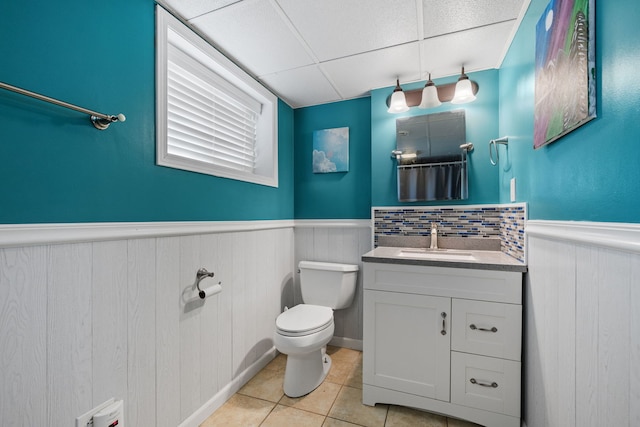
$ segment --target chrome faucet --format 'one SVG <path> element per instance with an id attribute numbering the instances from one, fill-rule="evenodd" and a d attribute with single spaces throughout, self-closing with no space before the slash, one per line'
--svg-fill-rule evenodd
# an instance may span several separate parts
<path id="1" fill-rule="evenodd" d="M 435 223 L 431 223 L 431 234 L 430 245 L 430 249 L 438 249 L 438 243 L 437 224 Z"/>

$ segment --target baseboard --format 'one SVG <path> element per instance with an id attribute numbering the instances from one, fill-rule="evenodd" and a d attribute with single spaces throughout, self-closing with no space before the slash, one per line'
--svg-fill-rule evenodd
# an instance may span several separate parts
<path id="1" fill-rule="evenodd" d="M 274 359 L 277 354 L 275 347 L 272 347 L 255 362 L 247 368 L 186 419 L 177 427 L 197 427 L 201 424 L 219 408 L 252 378 L 271 361 Z"/>
<path id="2" fill-rule="evenodd" d="M 363 344 L 362 340 L 355 339 L 343 337 L 336 337 L 334 336 L 329 343 L 329 345 L 361 351 L 363 350 Z"/>

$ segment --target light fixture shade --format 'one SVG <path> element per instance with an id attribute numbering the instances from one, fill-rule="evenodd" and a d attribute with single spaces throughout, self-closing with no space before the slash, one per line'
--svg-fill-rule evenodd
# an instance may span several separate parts
<path id="1" fill-rule="evenodd" d="M 442 104 L 438 96 L 438 92 L 436 86 L 432 83 L 428 84 L 423 88 L 421 102 L 418 107 L 422 109 L 438 107 Z"/>
<path id="2" fill-rule="evenodd" d="M 388 113 L 400 113 L 405 112 L 409 110 L 409 108 L 406 101 L 406 97 L 402 89 L 399 84 L 399 80 L 397 80 L 397 84 L 392 95 L 390 102 Z"/>
<path id="3" fill-rule="evenodd" d="M 461 75 L 456 84 L 454 96 L 450 103 L 455 104 L 462 104 L 474 101 L 476 97 L 473 93 L 472 86 L 471 82 L 468 77 L 464 72 L 464 66 L 462 69 Z"/>

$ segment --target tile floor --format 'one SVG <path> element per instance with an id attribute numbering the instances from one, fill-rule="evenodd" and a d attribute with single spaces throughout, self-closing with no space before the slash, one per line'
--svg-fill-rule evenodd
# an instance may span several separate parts
<path id="1" fill-rule="evenodd" d="M 283 383 L 286 355 L 280 354 L 245 385 L 220 408 L 203 423 L 201 427 L 233 426 L 288 427 L 351 427 L 356 426 L 379 427 L 473 427 L 478 425 L 400 406 L 378 404 L 374 408 L 362 404 L 362 353 L 354 350 L 329 346 L 326 351 L 332 358 L 332 368 L 324 382 L 310 394 L 299 398 L 291 398 L 284 395 Z"/>

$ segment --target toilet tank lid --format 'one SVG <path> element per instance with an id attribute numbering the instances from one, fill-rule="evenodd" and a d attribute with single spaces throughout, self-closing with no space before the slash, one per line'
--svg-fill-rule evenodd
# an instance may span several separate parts
<path id="1" fill-rule="evenodd" d="M 307 261 L 300 261 L 298 267 L 301 269 L 324 270 L 337 271 L 348 272 L 359 271 L 359 266 L 357 265 L 336 263 L 325 262 Z"/>

